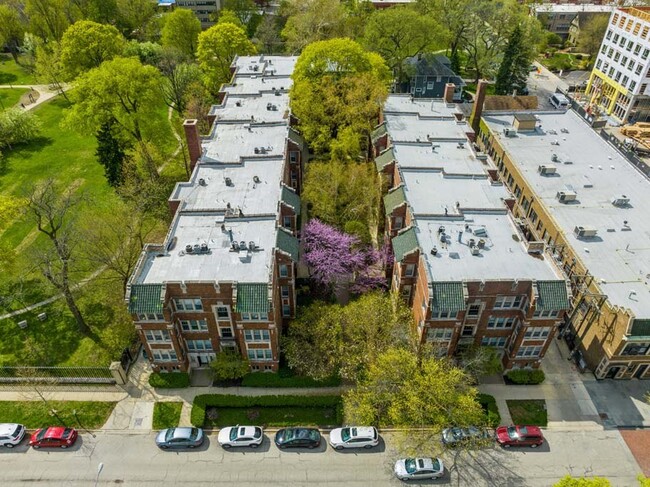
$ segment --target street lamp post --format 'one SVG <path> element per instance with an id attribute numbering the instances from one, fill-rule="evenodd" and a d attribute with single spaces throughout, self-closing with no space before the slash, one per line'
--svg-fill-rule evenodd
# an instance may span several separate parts
<path id="1" fill-rule="evenodd" d="M 101 461 L 98 465 L 97 472 L 95 480 L 94 486 L 97 487 L 98 483 L 99 477 L 103 469 L 104 465 Z"/>

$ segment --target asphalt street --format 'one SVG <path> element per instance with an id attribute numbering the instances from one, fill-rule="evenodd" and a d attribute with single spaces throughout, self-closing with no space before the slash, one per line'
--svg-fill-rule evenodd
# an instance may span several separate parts
<path id="1" fill-rule="evenodd" d="M 336 485 L 373 487 L 404 485 L 392 477 L 392 464 L 400 456 L 396 449 L 402 442 L 398 434 L 385 434 L 379 447 L 369 450 L 339 452 L 333 450 L 323 441 L 319 449 L 279 451 L 267 436 L 262 446 L 256 450 L 224 451 L 216 442 L 216 434 L 211 434 L 200 449 L 174 452 L 159 450 L 154 444 L 154 433 L 99 432 L 94 436 L 84 433 L 73 448 L 66 450 L 34 450 L 26 447 L 26 439 L 17 449 L 0 449 L 0 486 L 82 486 L 94 485 L 99 463 L 104 465 L 97 485 L 151 486 L 156 485 L 302 486 Z M 433 485 L 515 487 L 548 487 L 565 474 L 605 476 L 612 481 L 612 485 L 625 487 L 637 485 L 635 479 L 640 470 L 617 430 L 580 432 L 561 432 L 548 430 L 546 434 L 547 443 L 538 449 L 503 449 L 496 447 L 478 451 L 446 452 L 442 455 L 446 468 L 445 477 L 437 481 L 409 482 L 409 485 Z"/>

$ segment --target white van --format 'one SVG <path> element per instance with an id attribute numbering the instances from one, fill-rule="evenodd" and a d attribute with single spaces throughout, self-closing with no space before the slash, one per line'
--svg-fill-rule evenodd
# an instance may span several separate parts
<path id="1" fill-rule="evenodd" d="M 549 101 L 555 108 L 560 109 L 568 109 L 570 105 L 570 101 L 567 97 L 560 93 L 555 93 L 549 97 Z"/>

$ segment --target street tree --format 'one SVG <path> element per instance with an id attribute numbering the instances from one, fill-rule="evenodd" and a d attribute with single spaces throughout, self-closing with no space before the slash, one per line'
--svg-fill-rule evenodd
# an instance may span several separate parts
<path id="1" fill-rule="evenodd" d="M 446 47 L 448 35 L 445 28 L 439 24 L 432 16 L 423 16 L 414 9 L 406 6 L 398 6 L 385 9 L 378 9 L 369 18 L 364 31 L 363 43 L 366 48 L 380 54 L 391 69 L 398 82 L 404 81 L 404 63 L 406 59 L 421 53 Z"/>
<path id="2" fill-rule="evenodd" d="M 585 477 L 577 478 L 567 475 L 558 482 L 553 485 L 553 487 L 610 487 L 611 483 L 606 478 L 600 477 Z"/>
<path id="3" fill-rule="evenodd" d="M 283 8 L 288 17 L 285 25 L 282 31 L 282 35 L 286 42 L 287 50 L 292 53 L 298 53 L 308 45 L 315 42 L 345 36 L 347 32 L 345 19 L 346 15 L 345 9 L 340 0 L 287 0 Z"/>
<path id="4" fill-rule="evenodd" d="M 121 136 L 136 143 L 145 163 L 150 177 L 155 180 L 158 176 L 156 164 L 151 154 L 150 142 L 158 136 L 161 120 L 157 110 L 160 102 L 160 93 L 161 75 L 157 69 L 151 66 L 143 66 L 138 59 L 117 57 L 79 76 L 71 93 L 74 104 L 66 111 L 65 124 L 82 132 L 94 134 L 107 122 L 114 122 L 114 129 L 120 131 Z"/>
<path id="5" fill-rule="evenodd" d="M 533 59 L 532 54 L 532 50 L 524 44 L 525 40 L 521 27 L 517 25 L 510 34 L 496 78 L 495 91 L 497 95 L 509 95 L 515 90 L 520 90 L 525 87 L 530 65 Z"/>
<path id="6" fill-rule="evenodd" d="M 609 14 L 604 14 L 602 15 L 594 15 L 589 17 L 585 24 L 580 26 L 580 31 L 577 41 L 577 45 L 581 52 L 588 54 L 594 59 L 597 55 L 601 44 L 605 35 L 609 21 Z"/>
<path id="7" fill-rule="evenodd" d="M 230 23 L 223 23 L 211 27 L 199 35 L 197 54 L 199 64 L 204 76 L 206 85 L 212 93 L 217 93 L 221 85 L 230 80 L 230 66 L 236 55 L 248 55 L 255 54 L 256 50 L 254 44 L 250 41 L 242 28 Z"/>
<path id="8" fill-rule="evenodd" d="M 250 371 L 250 366 L 249 361 L 241 356 L 241 354 L 235 351 L 223 350 L 217 354 L 215 359 L 209 364 L 213 375 L 213 380 L 218 382 L 231 381 L 240 379 Z"/>
<path id="9" fill-rule="evenodd" d="M 368 424 L 401 428 L 408 428 L 407 442 L 401 446 L 409 453 L 430 454 L 435 450 L 440 430 L 450 425 L 466 426 L 486 424 L 485 414 L 477 400 L 478 392 L 471 384 L 471 380 L 466 373 L 446 359 L 424 353 L 418 354 L 407 348 L 390 348 L 382 353 L 370 364 L 366 373 L 358 382 L 356 387 L 344 394 L 344 412 L 346 421 L 352 424 Z"/>
<path id="10" fill-rule="evenodd" d="M 137 39 L 141 41 L 154 39 L 158 37 L 158 33 L 155 27 L 150 24 L 155 24 L 156 7 L 156 3 L 149 0 L 116 0 L 117 11 L 118 15 L 117 22 L 117 26 L 127 38 Z"/>
<path id="11" fill-rule="evenodd" d="M 233 11 L 226 9 L 222 9 L 218 11 L 217 24 L 229 23 L 234 25 L 246 31 L 246 27 L 244 25 Z"/>
<path id="12" fill-rule="evenodd" d="M 12 107 L 0 112 L 0 149 L 11 149 L 16 145 L 26 143 L 38 136 L 41 128 L 40 120 L 31 112 L 23 110 L 16 107 Z"/>
<path id="13" fill-rule="evenodd" d="M 79 241 L 78 234 L 76 230 L 74 213 L 78 211 L 84 197 L 73 188 L 62 189 L 53 179 L 48 179 L 33 186 L 27 197 L 27 212 L 36 225 L 38 231 L 48 239 L 49 244 L 46 248 L 35 251 L 34 260 L 43 275 L 54 288 L 63 295 L 67 306 L 76 321 L 79 332 L 85 334 L 90 331 L 73 295 L 72 267 L 77 257 L 76 247 Z"/>
<path id="14" fill-rule="evenodd" d="M 85 20 L 74 23 L 66 30 L 61 41 L 60 63 L 68 80 L 72 80 L 82 73 L 98 67 L 104 62 L 122 54 L 127 42 L 115 27 Z"/>
<path id="15" fill-rule="evenodd" d="M 193 58 L 195 54 L 198 42 L 198 37 L 201 31 L 201 24 L 197 17 L 191 10 L 179 8 L 166 16 L 162 32 L 162 47 L 175 48 L 191 58 Z"/>
<path id="16" fill-rule="evenodd" d="M 0 46 L 6 46 L 16 63 L 18 63 L 18 59 L 19 47 L 23 39 L 25 31 L 25 26 L 17 10 L 7 5 L 0 5 Z"/>

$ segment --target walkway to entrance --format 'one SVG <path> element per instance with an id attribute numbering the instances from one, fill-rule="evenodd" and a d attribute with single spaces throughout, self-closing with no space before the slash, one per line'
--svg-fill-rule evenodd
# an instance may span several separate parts
<path id="1" fill-rule="evenodd" d="M 194 387 L 207 387 L 212 386 L 213 381 L 212 376 L 212 372 L 210 368 L 206 368 L 204 369 L 192 369 L 190 375 L 190 385 Z"/>

